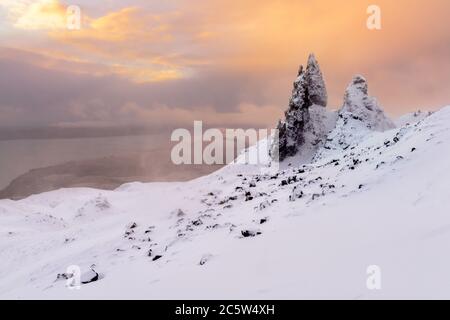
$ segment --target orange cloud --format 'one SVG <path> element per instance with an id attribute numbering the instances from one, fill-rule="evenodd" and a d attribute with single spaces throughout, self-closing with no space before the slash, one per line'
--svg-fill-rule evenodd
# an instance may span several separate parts
<path id="1" fill-rule="evenodd" d="M 134 81 L 138 83 L 155 82 L 159 82 L 169 80 L 181 79 L 185 76 L 183 72 L 176 68 L 163 68 L 156 71 L 154 67 L 134 65 L 135 66 L 123 65 L 114 65 L 111 70 L 116 74 L 121 75 Z"/>
<path id="2" fill-rule="evenodd" d="M 10 17 L 14 20 L 13 24 L 17 29 L 32 30 L 53 30 L 65 28 L 67 24 L 66 19 L 66 8 L 56 0 L 39 0 L 29 4 L 18 2 L 19 3 L 7 2 L 7 4 L 11 13 Z"/>
<path id="3" fill-rule="evenodd" d="M 148 14 L 135 7 L 127 7 L 116 12 L 112 12 L 98 18 L 93 18 L 87 17 L 86 25 L 79 30 L 72 31 L 70 30 L 57 30 L 50 33 L 50 36 L 65 43 L 73 43 L 81 46 L 88 42 L 94 43 L 97 42 L 124 42 L 129 43 L 136 40 L 145 42 L 157 38 L 159 41 L 164 40 L 170 40 L 171 36 L 167 32 L 167 26 L 161 23 L 161 17 L 157 15 Z"/>
<path id="4" fill-rule="evenodd" d="M 115 74 L 140 83 L 147 82 L 157 82 L 183 78 L 189 74 L 189 70 L 180 64 L 176 54 L 140 47 L 139 42 L 145 45 L 154 44 L 159 46 L 163 43 L 169 43 L 172 39 L 167 21 L 178 13 L 168 13 L 163 16 L 150 13 L 135 7 L 126 7 L 114 12 L 107 13 L 97 18 L 93 18 L 83 11 L 82 18 L 82 27 L 78 30 L 68 30 L 67 25 L 66 7 L 57 0 L 39 0 L 34 2 L 22 1 L 16 2 L 7 0 L 1 5 L 8 9 L 11 22 L 14 28 L 26 31 L 44 31 L 51 41 L 49 48 L 39 48 L 35 47 L 21 48 L 29 51 L 38 52 L 47 57 L 47 60 L 41 57 L 33 59 L 32 63 L 43 67 L 66 70 L 76 61 L 79 68 L 73 68 L 73 72 L 80 73 L 91 72 L 96 75 Z"/>
<path id="5" fill-rule="evenodd" d="M 123 76 L 139 83 L 148 82 L 156 82 L 183 78 L 187 71 L 181 66 L 174 63 L 168 64 L 162 55 L 151 49 L 148 50 L 139 46 L 139 42 L 145 45 L 153 43 L 157 45 L 170 42 L 172 38 L 168 26 L 165 22 L 166 17 L 148 13 L 135 7 L 127 7 L 115 12 L 112 12 L 98 18 L 87 18 L 84 27 L 79 30 L 53 30 L 48 35 L 60 44 L 68 45 L 92 57 L 100 57 L 95 60 L 102 60 L 102 64 L 108 66 L 111 73 Z"/>
<path id="6" fill-rule="evenodd" d="M 73 68 L 73 72 L 84 72 L 96 75 L 111 73 L 138 83 L 168 81 L 192 77 L 213 72 L 229 75 L 243 74 L 252 79 L 266 79 L 260 96 L 271 96 L 270 105 L 276 97 L 281 107 L 287 103 L 291 82 L 300 63 L 304 63 L 309 52 L 315 52 L 323 70 L 328 87 L 331 105 L 338 107 L 342 100 L 343 91 L 354 73 L 362 73 L 367 76 L 372 93 L 380 98 L 381 103 L 389 108 L 403 111 L 418 105 L 443 103 L 450 94 L 442 85 L 450 80 L 450 67 L 448 62 L 450 33 L 446 23 L 450 5 L 449 0 L 376 0 L 382 11 L 382 28 L 379 32 L 366 29 L 367 8 L 374 1 L 366 0 L 350 0 L 346 1 L 320 0 L 315 1 L 299 0 L 272 1 L 246 0 L 235 2 L 227 0 L 178 0 L 163 10 L 156 11 L 143 7 L 124 7 L 95 18 L 83 11 L 84 20 L 83 29 L 73 31 L 55 28 L 48 29 L 40 51 L 52 57 L 57 53 L 68 63 L 80 62 L 80 68 Z M 47 68 L 60 68 L 66 65 L 59 63 L 46 63 Z M 58 9 L 57 0 L 49 0 Z M 428 92 L 436 92 L 431 98 Z M 45 15 L 40 11 L 35 16 Z M 29 45 L 28 50 L 37 49 Z"/>

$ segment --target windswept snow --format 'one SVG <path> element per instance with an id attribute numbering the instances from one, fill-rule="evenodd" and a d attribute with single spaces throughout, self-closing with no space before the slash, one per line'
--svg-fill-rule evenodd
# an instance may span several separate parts
<path id="1" fill-rule="evenodd" d="M 410 113 L 403 115 L 395 120 L 395 122 L 396 126 L 400 127 L 416 123 L 431 115 L 433 113 L 430 111 L 427 112 L 419 110 L 418 111 Z"/>
<path id="2" fill-rule="evenodd" d="M 382 132 L 366 130 L 363 137 L 351 140 L 347 148 L 329 148 L 311 163 L 299 167 L 294 165 L 278 172 L 268 170 L 270 157 L 260 166 L 243 164 L 242 158 L 211 175 L 183 183 L 133 183 L 124 185 L 114 191 L 103 191 L 92 189 L 63 189 L 30 197 L 20 201 L 0 200 L 0 298 L 79 299 L 99 298 L 186 299 L 341 298 L 350 299 L 407 298 L 450 298 L 450 259 L 447 254 L 450 248 L 450 215 L 448 203 L 450 195 L 450 106 L 414 123 Z M 82 285 L 79 290 L 68 290 L 63 275 L 71 265 L 79 265 L 85 277 L 99 276 L 96 281 Z M 382 289 L 373 291 L 366 288 L 367 268 L 372 265 L 380 266 Z M 259 148 L 253 147 L 246 152 L 252 157 Z"/>

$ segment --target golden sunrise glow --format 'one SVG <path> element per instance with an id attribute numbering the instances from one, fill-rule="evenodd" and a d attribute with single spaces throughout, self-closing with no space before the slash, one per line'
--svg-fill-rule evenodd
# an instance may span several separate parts
<path id="1" fill-rule="evenodd" d="M 382 8 L 382 30 L 372 32 L 366 28 L 367 8 L 373 2 L 366 0 L 333 1 L 329 0 L 308 1 L 304 0 L 270 1 L 248 0 L 236 2 L 221 0 L 181 0 L 173 2 L 153 2 L 140 6 L 131 0 L 112 1 L 107 4 L 81 1 L 82 23 L 80 30 L 67 30 L 66 25 L 66 9 L 69 3 L 59 0 L 16 1 L 2 0 L 0 6 L 8 17 L 3 26 L 3 47 L 2 56 L 16 60 L 19 51 L 30 54 L 24 60 L 38 67 L 63 72 L 103 77 L 114 76 L 137 84 L 170 83 L 180 80 L 196 82 L 199 78 L 221 75 L 210 84 L 220 87 L 219 81 L 226 81 L 225 88 L 232 87 L 233 77 L 248 78 L 248 86 L 255 90 L 262 89 L 260 105 L 273 105 L 274 101 L 283 109 L 299 64 L 304 63 L 310 51 L 315 53 L 323 70 L 328 87 L 331 106 L 338 107 L 342 101 L 343 90 L 354 73 L 363 73 L 368 77 L 370 89 L 392 113 L 400 113 L 415 107 L 444 103 L 447 93 L 442 89 L 431 97 L 425 93 L 449 81 L 449 29 L 446 22 L 450 6 L 449 0 L 380 0 L 376 3 Z M 233 103 L 255 105 L 255 101 L 247 101 L 243 93 L 241 100 Z"/>
<path id="2" fill-rule="evenodd" d="M 51 30 L 64 29 L 66 26 L 66 8 L 57 0 L 40 0 L 32 3 L 27 6 L 21 8 L 16 6 L 16 10 L 17 20 L 13 23 L 15 28 L 27 30 Z"/>

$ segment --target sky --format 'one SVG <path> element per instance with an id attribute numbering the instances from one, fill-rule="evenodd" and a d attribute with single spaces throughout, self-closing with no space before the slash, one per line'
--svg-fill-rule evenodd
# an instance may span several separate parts
<path id="1" fill-rule="evenodd" d="M 323 72 L 329 95 L 329 108 L 340 108 L 347 85 L 355 73 L 367 77 L 370 92 L 390 115 L 395 116 L 418 109 L 431 110 L 450 104 L 450 29 L 448 25 L 450 1 L 446 0 L 315 0 L 240 0 L 107 0 L 103 1 L 79 0 L 0 0 L 0 127 L 50 126 L 65 127 L 94 127 L 147 125 L 156 127 L 191 126 L 194 120 L 202 120 L 209 126 L 246 126 L 263 127 L 275 125 L 287 106 L 299 65 L 306 63 L 309 52 L 315 54 Z M 366 25 L 368 5 L 377 4 L 381 10 L 381 30 L 369 30 Z M 80 30 L 67 29 L 68 14 L 67 8 L 74 4 L 81 9 Z"/>

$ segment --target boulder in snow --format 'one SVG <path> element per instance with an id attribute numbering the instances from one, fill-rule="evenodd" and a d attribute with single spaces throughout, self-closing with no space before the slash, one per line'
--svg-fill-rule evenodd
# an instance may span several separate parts
<path id="1" fill-rule="evenodd" d="M 90 269 L 90 270 L 86 272 L 81 274 L 81 278 L 80 281 L 82 284 L 86 284 L 97 281 L 99 278 L 99 274 L 95 271 L 92 269 Z"/>

